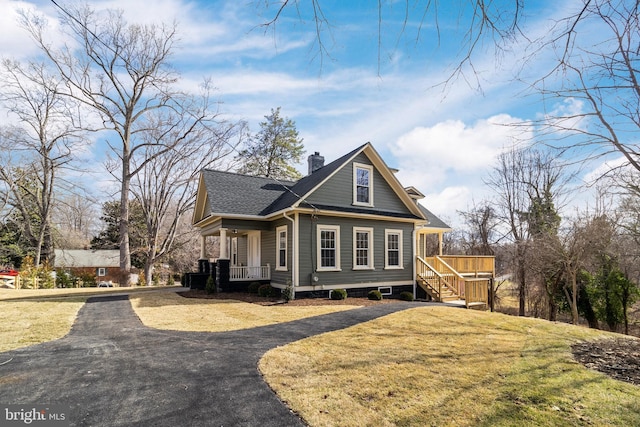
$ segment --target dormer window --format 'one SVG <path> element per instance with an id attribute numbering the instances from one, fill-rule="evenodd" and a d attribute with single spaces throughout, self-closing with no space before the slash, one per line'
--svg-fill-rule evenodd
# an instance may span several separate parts
<path id="1" fill-rule="evenodd" d="M 353 181 L 354 187 L 353 192 L 354 196 L 353 205 L 369 206 L 373 206 L 373 167 L 369 165 L 354 163 L 354 172 Z"/>

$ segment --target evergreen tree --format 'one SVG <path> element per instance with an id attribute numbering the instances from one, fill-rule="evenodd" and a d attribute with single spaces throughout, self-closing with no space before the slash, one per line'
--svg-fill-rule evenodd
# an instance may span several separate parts
<path id="1" fill-rule="evenodd" d="M 277 179 L 296 180 L 301 178 L 301 174 L 296 170 L 293 164 L 300 162 L 304 153 L 303 139 L 299 137 L 294 121 L 288 118 L 280 116 L 280 106 L 276 109 L 271 109 L 271 114 L 265 117 L 266 121 L 260 123 L 261 129 L 259 133 L 251 138 L 248 148 L 241 151 L 237 158 L 242 164 L 238 172 L 256 176 L 271 177 Z"/>
<path id="2" fill-rule="evenodd" d="M 108 201 L 103 204 L 103 212 L 100 219 L 104 222 L 104 227 L 97 236 L 94 236 L 91 241 L 91 249 L 119 249 L 120 229 L 120 201 Z M 129 222 L 131 257 L 131 262 L 134 267 L 141 268 L 144 266 L 144 246 L 145 226 L 144 216 L 141 205 L 138 201 L 132 200 L 130 203 L 130 215 Z"/>

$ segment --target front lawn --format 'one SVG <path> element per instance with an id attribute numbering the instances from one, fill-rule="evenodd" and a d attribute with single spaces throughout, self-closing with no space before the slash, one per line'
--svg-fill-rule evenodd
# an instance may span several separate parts
<path id="1" fill-rule="evenodd" d="M 259 366 L 266 380 L 282 399 L 311 426 L 508 426 L 533 425 L 537 426 L 598 425 L 621 426 L 640 425 L 640 387 L 611 379 L 603 374 L 587 369 L 573 359 L 570 346 L 575 342 L 621 336 L 586 328 L 534 319 L 445 307 L 421 307 L 397 313 L 343 330 L 312 337 L 272 350 L 262 360 Z"/>
<path id="2" fill-rule="evenodd" d="M 85 302 L 86 297 L 73 297 L 61 299 L 36 299 L 17 300 L 9 299 L 0 301 L 0 352 L 11 350 L 63 337 L 69 332 L 78 312 Z M 10 296 L 14 297 L 18 291 L 12 290 Z"/>
<path id="3" fill-rule="evenodd" d="M 266 306 L 234 300 L 193 298 L 185 298 L 174 293 L 164 292 L 130 295 L 130 301 L 136 313 L 145 325 L 153 328 L 171 330 L 209 332 L 220 332 L 244 329 L 291 321 L 318 315 L 359 308 L 355 305 L 336 305 L 296 306 L 288 304 L 283 304 Z"/>

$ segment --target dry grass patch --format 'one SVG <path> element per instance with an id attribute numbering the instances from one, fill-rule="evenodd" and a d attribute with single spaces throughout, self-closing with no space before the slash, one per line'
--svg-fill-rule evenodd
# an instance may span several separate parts
<path id="1" fill-rule="evenodd" d="M 0 302 L 0 351 L 5 351 L 40 343 L 60 338 L 67 334 L 75 320 L 78 312 L 87 298 L 75 297 L 65 299 L 64 301 L 44 299 L 39 300 L 19 301 L 5 300 Z"/>
<path id="2" fill-rule="evenodd" d="M 65 288 L 43 289 L 4 289 L 0 288 L 0 301 L 9 300 L 49 299 L 55 298 L 99 296 L 109 294 L 148 292 L 164 289 L 170 289 L 173 287 L 105 287 L 101 288 L 95 287 L 83 287 L 79 288 Z M 182 288 L 178 286 L 174 288 Z"/>
<path id="3" fill-rule="evenodd" d="M 543 426 L 572 425 L 640 425 L 640 387 L 616 381 L 596 372 L 588 370 L 572 359 L 570 345 L 578 341 L 610 337 L 607 333 L 569 325 L 491 313 L 440 307 L 421 307 L 397 313 L 343 330 L 312 337 L 268 352 L 259 364 L 265 378 L 283 400 L 312 426 L 397 426 L 535 425 Z"/>
<path id="4" fill-rule="evenodd" d="M 341 305 L 337 306 L 316 306 L 298 307 L 285 304 L 269 306 L 265 306 L 232 300 L 202 299 L 184 298 L 174 293 L 148 293 L 131 295 L 130 300 L 135 311 L 145 325 L 153 328 L 185 331 L 218 332 L 244 329 L 291 321 L 308 317 L 358 308 L 358 306 Z"/>

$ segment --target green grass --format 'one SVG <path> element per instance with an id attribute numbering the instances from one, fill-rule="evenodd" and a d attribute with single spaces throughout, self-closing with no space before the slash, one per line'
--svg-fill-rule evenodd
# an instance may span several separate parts
<path id="1" fill-rule="evenodd" d="M 567 426 L 598 425 L 621 426 L 640 425 L 640 387 L 617 381 L 583 367 L 572 358 L 570 347 L 574 342 L 606 338 L 614 335 L 585 328 L 533 319 L 513 317 L 499 314 L 441 307 L 425 307 L 405 311 L 343 330 L 309 338 L 268 352 L 260 363 L 260 368 L 269 384 L 287 404 L 312 426 L 448 426 Z"/>

